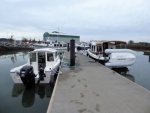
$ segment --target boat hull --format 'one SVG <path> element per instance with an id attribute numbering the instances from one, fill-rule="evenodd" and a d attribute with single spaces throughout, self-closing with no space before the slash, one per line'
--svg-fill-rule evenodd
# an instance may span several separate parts
<path id="1" fill-rule="evenodd" d="M 55 77 L 59 70 L 60 64 L 61 63 L 57 64 L 53 69 L 50 70 L 52 71 L 45 71 L 45 75 L 46 75 L 44 78 L 44 80 L 40 80 L 40 84 L 43 83 L 43 84 L 47 83 L 51 83 L 49 82 L 54 83 L 55 81 Z M 23 84 L 22 80 L 21 79 L 19 73 L 20 75 L 20 69 L 25 66 L 27 66 L 27 64 L 11 69 L 10 71 L 10 75 L 12 79 L 15 84 Z M 38 83 L 39 81 L 39 77 L 38 73 L 35 77 L 35 83 Z"/>
<path id="2" fill-rule="evenodd" d="M 105 53 L 109 55 L 109 61 L 105 63 L 105 66 L 110 67 L 125 67 L 130 66 L 134 64 L 136 60 L 136 53 L 134 51 L 127 49 L 107 49 L 106 48 Z"/>
<path id="3" fill-rule="evenodd" d="M 127 49 L 107 49 L 106 48 L 105 53 L 107 56 L 108 57 L 103 57 L 103 55 L 99 56 L 101 55 L 92 54 L 94 53 L 90 52 L 90 50 L 87 51 L 87 55 L 93 59 L 100 62 L 101 63 L 108 67 L 125 67 L 130 66 L 134 64 L 136 60 L 136 55 L 134 51 Z"/>

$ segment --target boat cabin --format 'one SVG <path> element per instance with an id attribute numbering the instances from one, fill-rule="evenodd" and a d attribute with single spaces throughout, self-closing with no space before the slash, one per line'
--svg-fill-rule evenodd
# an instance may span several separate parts
<path id="1" fill-rule="evenodd" d="M 103 54 L 105 51 L 105 49 L 116 49 L 116 45 L 122 44 L 126 44 L 126 42 L 122 41 L 101 41 L 97 42 L 92 42 L 91 45 L 91 51 L 96 54 Z"/>
<path id="2" fill-rule="evenodd" d="M 28 62 L 29 65 L 33 66 L 35 74 L 37 74 L 39 70 L 39 68 L 43 67 L 41 68 L 45 69 L 45 67 L 47 67 L 51 68 L 50 66 L 56 65 L 55 64 L 57 61 L 59 57 L 57 53 L 57 50 L 52 49 L 48 48 L 44 49 L 37 49 L 29 53 L 29 57 Z"/>

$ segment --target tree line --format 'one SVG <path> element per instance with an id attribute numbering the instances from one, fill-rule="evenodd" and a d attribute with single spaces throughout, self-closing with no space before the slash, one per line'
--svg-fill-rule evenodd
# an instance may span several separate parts
<path id="1" fill-rule="evenodd" d="M 21 42 L 24 43 L 28 43 L 26 42 L 33 43 L 41 43 L 43 41 L 38 40 L 38 41 L 34 39 L 36 38 L 30 39 L 32 38 L 27 39 L 29 38 L 22 37 L 22 38 Z M 16 40 L 13 38 L 13 35 L 10 35 L 12 36 L 8 39 L 10 43 L 12 43 Z"/>

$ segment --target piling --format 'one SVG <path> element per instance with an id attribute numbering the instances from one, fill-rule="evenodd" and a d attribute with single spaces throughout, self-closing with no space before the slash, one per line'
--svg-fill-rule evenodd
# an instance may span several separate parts
<path id="1" fill-rule="evenodd" d="M 69 53 L 69 43 L 67 43 L 67 50 Z"/>
<path id="2" fill-rule="evenodd" d="M 73 39 L 71 40 L 70 41 L 70 66 L 75 66 L 75 40 Z"/>
<path id="3" fill-rule="evenodd" d="M 150 51 L 144 51 L 144 55 L 149 55 L 150 57 Z"/>

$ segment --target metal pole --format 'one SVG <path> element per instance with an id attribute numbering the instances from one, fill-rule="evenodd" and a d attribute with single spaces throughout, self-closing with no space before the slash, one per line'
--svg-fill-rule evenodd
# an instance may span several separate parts
<path id="1" fill-rule="evenodd" d="M 75 41 L 76 40 L 72 39 L 70 41 L 70 66 L 75 66 Z"/>
<path id="2" fill-rule="evenodd" d="M 67 43 L 67 50 L 69 53 L 69 43 Z"/>

